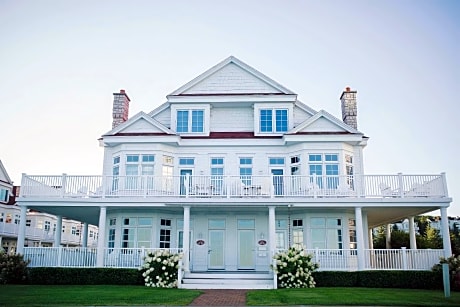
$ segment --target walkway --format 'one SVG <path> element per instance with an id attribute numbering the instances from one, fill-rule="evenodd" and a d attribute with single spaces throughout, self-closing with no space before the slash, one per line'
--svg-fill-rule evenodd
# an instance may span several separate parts
<path id="1" fill-rule="evenodd" d="M 208 290 L 203 290 L 204 292 L 192 302 L 189 306 L 246 306 L 246 294 L 247 290 L 224 290 L 210 289 Z"/>

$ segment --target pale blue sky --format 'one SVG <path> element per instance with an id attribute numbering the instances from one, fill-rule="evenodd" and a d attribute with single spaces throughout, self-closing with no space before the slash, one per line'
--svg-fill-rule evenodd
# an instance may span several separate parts
<path id="1" fill-rule="evenodd" d="M 98 145 L 97 139 L 111 128 L 112 93 L 124 88 L 131 99 L 130 117 L 140 111 L 149 112 L 166 100 L 165 96 L 230 55 L 235 56 L 298 94 L 298 99 L 317 110 L 323 109 L 340 118 L 339 96 L 346 85 L 358 91 L 358 129 L 370 137 L 365 153 L 365 168 L 367 174 L 430 174 L 446 172 L 450 194 L 454 199 L 448 214 L 460 216 L 460 163 L 457 155 L 460 148 L 460 104 L 456 95 L 460 82 L 460 1 L 352 1 L 65 1 L 43 1 L 0 0 L 0 158 L 16 185 L 20 183 L 21 173 L 38 174 L 101 174 L 103 150 Z"/>

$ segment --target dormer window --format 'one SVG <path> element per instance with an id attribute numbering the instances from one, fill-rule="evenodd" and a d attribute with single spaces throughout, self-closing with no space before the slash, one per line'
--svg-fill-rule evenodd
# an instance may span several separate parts
<path id="1" fill-rule="evenodd" d="M 288 109 L 260 109 L 260 132 L 264 133 L 265 132 L 286 132 L 288 129 Z"/>
<path id="2" fill-rule="evenodd" d="M 177 133 L 184 134 L 203 134 L 208 132 L 209 120 L 209 105 L 194 106 L 186 105 L 178 105 L 176 106 L 172 106 L 172 119 L 175 124 L 175 129 Z"/>
<path id="3" fill-rule="evenodd" d="M 177 110 L 177 132 L 183 133 L 184 132 L 200 133 L 204 132 L 204 110 Z"/>
<path id="4" fill-rule="evenodd" d="M 281 135 L 289 131 L 293 126 L 293 108 L 291 104 L 283 103 L 277 103 L 276 105 L 267 103 L 258 103 L 254 105 L 254 114 L 255 120 L 254 125 L 255 135 Z"/>

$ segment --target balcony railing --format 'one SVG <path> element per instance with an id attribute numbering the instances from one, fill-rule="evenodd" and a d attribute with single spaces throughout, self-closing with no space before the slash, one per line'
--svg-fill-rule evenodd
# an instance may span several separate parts
<path id="1" fill-rule="evenodd" d="M 435 264 L 439 263 L 439 259 L 443 254 L 443 250 L 438 250 L 424 249 L 416 250 L 401 248 L 403 249 L 364 249 L 365 266 L 364 270 L 430 270 Z M 97 249 L 91 248 L 47 247 L 24 247 L 24 258 L 30 260 L 29 267 L 96 267 Z M 319 270 L 325 271 L 330 270 L 355 271 L 358 270 L 358 258 L 356 250 L 334 249 L 310 249 L 305 251 L 313 256 L 313 261 L 319 263 Z M 104 267 L 123 268 L 138 268 L 144 263 L 144 259 L 148 251 L 154 251 L 160 249 L 132 248 L 106 248 L 102 251 L 104 254 Z M 168 250 L 173 253 L 183 253 L 182 249 L 173 248 Z"/>
<path id="2" fill-rule="evenodd" d="M 21 185 L 20 196 L 26 198 L 91 198 L 122 197 L 207 197 L 241 198 L 248 197 L 350 197 L 385 198 L 396 198 L 429 197 L 433 198 L 448 197 L 445 173 L 437 175 L 373 175 L 333 176 L 286 176 L 282 175 L 262 176 L 118 176 L 74 176 L 65 174 L 60 176 L 37 176 L 23 175 Z"/>

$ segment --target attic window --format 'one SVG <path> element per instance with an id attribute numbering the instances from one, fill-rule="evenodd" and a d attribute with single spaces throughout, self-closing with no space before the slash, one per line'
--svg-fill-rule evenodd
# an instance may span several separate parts
<path id="1" fill-rule="evenodd" d="M 210 105 L 176 105 L 171 107 L 171 119 L 176 132 L 180 134 L 196 134 L 201 135 L 208 132 L 209 128 L 209 121 Z"/>

